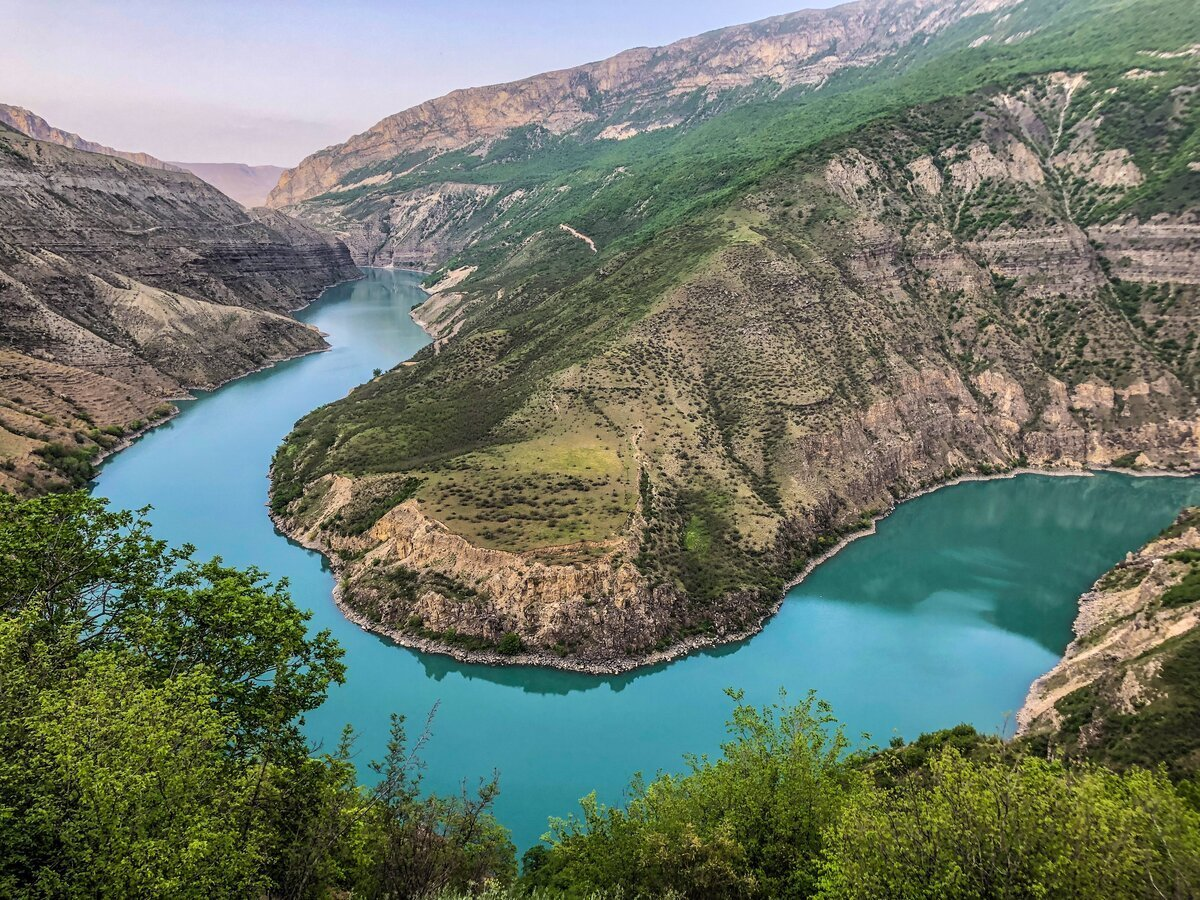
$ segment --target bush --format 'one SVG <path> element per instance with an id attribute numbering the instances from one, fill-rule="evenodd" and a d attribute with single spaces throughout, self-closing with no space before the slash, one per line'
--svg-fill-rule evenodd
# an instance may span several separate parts
<path id="1" fill-rule="evenodd" d="M 524 649 L 524 645 L 520 636 L 512 631 L 504 635 L 497 646 L 497 650 L 501 655 L 510 656 L 516 655 Z"/>
<path id="2" fill-rule="evenodd" d="M 311 898 L 331 896 L 430 896 L 446 890 L 470 891 L 493 879 L 508 883 L 516 873 L 513 846 L 491 815 L 497 781 L 486 783 L 477 795 L 427 796 L 421 790 L 419 747 L 406 744 L 402 720 L 396 718 L 376 789 L 359 788 L 349 731 L 333 754 L 313 759 L 298 727 L 299 717 L 324 701 L 328 684 L 342 680 L 341 650 L 326 632 L 309 634 L 308 616 L 259 572 L 194 561 L 190 549 L 172 550 L 151 537 L 146 522 L 80 492 L 21 502 L 0 493 L 0 897 L 19 899 L 39 897 Z"/>

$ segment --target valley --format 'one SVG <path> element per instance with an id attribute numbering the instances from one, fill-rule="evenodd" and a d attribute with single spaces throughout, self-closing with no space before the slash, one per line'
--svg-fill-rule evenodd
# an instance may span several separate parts
<path id="1" fill-rule="evenodd" d="M 477 651 L 412 640 L 411 631 L 393 636 L 409 650 L 349 618 L 332 598 L 338 579 L 324 559 L 280 535 L 266 515 L 268 464 L 283 434 L 313 405 L 331 401 L 428 345 L 429 338 L 408 318 L 408 308 L 423 297 L 417 273 L 368 268 L 363 279 L 332 288 L 299 317 L 327 334 L 331 349 L 249 376 L 183 405 L 182 414 L 104 463 L 93 491 L 117 508 L 153 507 L 154 534 L 174 544 L 189 543 L 234 565 L 256 565 L 288 581 L 297 606 L 314 611 L 310 632 L 328 629 L 347 652 L 348 676 L 321 707 L 306 714 L 305 734 L 316 748 L 332 748 L 347 721 L 358 731 L 356 750 L 364 758 L 379 758 L 388 739 L 386 714 L 399 711 L 416 723 L 437 707 L 428 753 L 428 788 L 447 795 L 499 768 L 502 790 L 495 810 L 521 850 L 538 843 L 550 816 L 565 815 L 592 789 L 606 802 L 618 803 L 632 771 L 679 771 L 682 753 L 715 751 L 720 746 L 726 687 L 741 687 L 753 703 L 768 703 L 782 686 L 807 685 L 828 698 L 854 735 L 868 731 L 875 745 L 967 721 L 985 733 L 1013 733 L 1013 718 L 1033 680 L 1054 667 L 1070 637 L 1079 597 L 1102 570 L 1168 525 L 1180 507 L 1200 500 L 1200 480 L 1180 478 L 1137 478 L 1115 474 L 1018 477 L 960 484 L 899 505 L 872 536 L 857 540 L 810 573 L 786 598 L 766 628 L 749 639 L 621 673 L 564 671 L 556 654 L 535 666 L 478 664 Z M 498 653 L 488 662 L 513 662 Z"/>
<path id="2" fill-rule="evenodd" d="M 0 124 L 0 405 L 0 488 L 25 494 L 87 483 L 99 458 L 175 412 L 174 401 L 187 396 L 191 388 L 210 388 L 283 359 L 326 348 L 322 335 L 290 317 L 330 284 L 359 276 L 343 244 L 283 215 L 263 209 L 248 212 L 204 182 L 180 170 L 153 168 L 110 155 L 36 140 Z"/>
<path id="3" fill-rule="evenodd" d="M 66 1 L 16 10 L 0 116 L 0 896 L 300 900 L 612 900 L 1196 897 L 1200 888 L 1200 6 L 1192 0 L 865 0 L 791 12 L 776 3 L 655 3 L 628 10 L 562 3 L 290 4 L 104 6 Z M 291 168 L 204 160 L 301 161 Z"/>

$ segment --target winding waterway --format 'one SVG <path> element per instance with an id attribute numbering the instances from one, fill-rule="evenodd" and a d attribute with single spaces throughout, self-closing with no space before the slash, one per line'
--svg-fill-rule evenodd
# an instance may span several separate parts
<path id="1" fill-rule="evenodd" d="M 679 768 L 682 753 L 717 750 L 729 705 L 722 689 L 740 686 L 754 702 L 768 702 L 785 686 L 796 696 L 812 688 L 831 701 L 852 735 L 868 731 L 876 744 L 965 721 L 987 732 L 1008 729 L 1031 681 L 1052 666 L 1068 642 L 1077 598 L 1101 572 L 1169 523 L 1182 504 L 1200 502 L 1200 479 L 1030 476 L 954 486 L 900 506 L 875 535 L 853 543 L 796 588 L 764 631 L 749 641 L 628 675 L 604 678 L 529 668 L 490 669 L 398 648 L 347 623 L 331 602 L 332 578 L 321 557 L 280 537 L 266 515 L 267 469 L 274 449 L 298 418 L 411 355 L 429 341 L 407 314 L 424 296 L 413 273 L 368 269 L 364 280 L 332 288 L 300 317 L 328 333 L 332 351 L 281 364 L 184 403 L 184 413 L 103 465 L 96 491 L 122 508 L 150 506 L 157 536 L 243 566 L 252 564 L 290 581 L 294 600 L 314 611 L 313 628 L 330 628 L 347 651 L 348 679 L 305 724 L 313 740 L 330 748 L 347 721 L 360 732 L 359 764 L 382 754 L 390 712 L 402 712 L 418 723 L 436 703 L 435 735 L 427 751 L 429 787 L 445 792 L 499 769 L 502 792 L 497 811 L 521 848 L 538 840 L 550 815 L 566 815 L 593 788 L 607 801 L 619 801 L 631 773 Z"/>

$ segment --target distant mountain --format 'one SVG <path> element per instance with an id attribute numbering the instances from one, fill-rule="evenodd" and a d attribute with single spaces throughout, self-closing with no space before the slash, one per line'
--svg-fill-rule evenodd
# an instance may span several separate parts
<path id="1" fill-rule="evenodd" d="M 81 151 L 103 154 L 127 160 L 146 167 L 170 171 L 184 171 L 179 166 L 164 161 L 145 153 L 123 151 L 87 140 L 76 134 L 62 130 L 51 125 L 43 118 L 24 108 L 0 103 L 0 122 L 34 139 Z"/>
<path id="2" fill-rule="evenodd" d="M 238 163 L 199 163 L 175 162 L 170 164 L 179 167 L 198 176 L 247 208 L 263 206 L 269 194 L 286 168 L 272 165 L 252 166 Z"/>

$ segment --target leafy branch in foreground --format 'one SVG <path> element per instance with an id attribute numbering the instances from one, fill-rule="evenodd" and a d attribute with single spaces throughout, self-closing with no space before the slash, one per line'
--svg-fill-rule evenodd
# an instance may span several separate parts
<path id="1" fill-rule="evenodd" d="M 498 789 L 494 778 L 476 796 L 427 797 L 420 794 L 418 745 L 407 752 L 400 718 L 379 771 L 384 777 L 374 792 L 358 787 L 349 731 L 334 753 L 314 759 L 300 730 L 301 716 L 324 701 L 329 684 L 343 680 L 342 650 L 327 632 L 308 634 L 309 614 L 295 608 L 283 583 L 271 584 L 261 572 L 193 560 L 194 548 L 172 549 L 152 538 L 142 515 L 109 511 L 102 502 L 79 492 L 22 502 L 0 495 L 0 897 L 316 898 L 339 892 L 365 897 L 426 896 L 447 888 L 464 889 L 514 874 L 513 847 L 489 813 Z"/>

